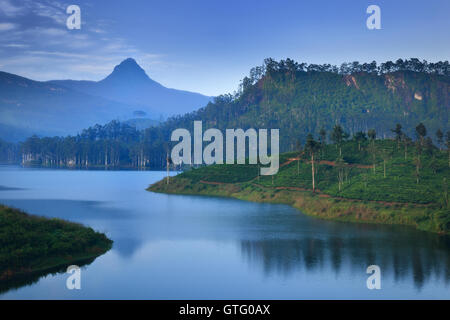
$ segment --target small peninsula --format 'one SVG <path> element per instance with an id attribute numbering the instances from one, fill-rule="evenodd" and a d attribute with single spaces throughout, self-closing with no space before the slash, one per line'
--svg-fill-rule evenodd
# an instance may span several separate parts
<path id="1" fill-rule="evenodd" d="M 8 282 L 17 278 L 29 276 L 73 264 L 93 259 L 107 252 L 112 246 L 113 241 L 109 239 L 103 234 L 95 231 L 91 228 L 74 223 L 55 218 L 46 218 L 28 214 L 16 209 L 0 205 L 0 283 Z"/>

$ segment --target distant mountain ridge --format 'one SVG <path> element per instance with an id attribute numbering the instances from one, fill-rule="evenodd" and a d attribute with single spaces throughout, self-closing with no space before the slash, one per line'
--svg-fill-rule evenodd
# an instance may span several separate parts
<path id="1" fill-rule="evenodd" d="M 0 71 L 0 138 L 9 141 L 20 141 L 33 134 L 48 136 L 74 134 L 97 123 L 103 124 L 113 120 L 125 121 L 136 118 L 136 114 L 147 119 L 157 119 L 193 111 L 207 104 L 212 98 L 196 93 L 167 88 L 149 78 L 143 69 L 138 65 L 134 59 L 128 58 L 114 68 L 113 72 L 101 81 L 90 81 L 58 80 L 43 82 Z"/>
<path id="2" fill-rule="evenodd" d="M 298 151 L 309 133 L 324 140 L 330 140 L 330 133 L 336 124 L 340 124 L 350 139 L 360 131 L 367 132 L 371 129 L 375 129 L 377 138 L 388 138 L 397 136 L 392 130 L 399 123 L 402 127 L 402 140 L 417 139 L 416 126 L 421 122 L 426 128 L 426 136 L 432 139 L 442 148 L 447 143 L 435 135 L 438 129 L 450 137 L 450 128 L 448 114 L 450 107 L 450 66 L 447 61 L 434 63 L 421 62 L 417 59 L 388 61 L 379 65 L 375 63 L 365 64 L 355 62 L 341 66 L 300 64 L 288 59 L 277 62 L 266 58 L 265 65 L 251 69 L 249 76 L 242 80 L 239 92 L 218 96 L 204 107 L 189 113 L 172 117 L 156 125 L 145 120 L 143 112 L 134 112 L 138 120 L 123 122 L 113 121 L 103 126 L 88 126 L 79 136 L 62 139 L 39 139 L 32 137 L 25 142 L 23 150 L 35 159 L 41 159 L 43 155 L 57 156 L 77 165 L 94 165 L 163 168 L 166 162 L 167 153 L 176 142 L 171 142 L 171 133 L 178 128 L 187 128 L 192 134 L 194 121 L 201 120 L 203 129 L 216 128 L 222 130 L 236 128 L 279 129 L 280 151 Z"/>
<path id="3" fill-rule="evenodd" d="M 181 114 L 193 111 L 207 104 L 212 98 L 200 94 L 186 91 L 167 88 L 150 78 L 134 59 L 128 58 L 115 67 L 112 73 L 102 80 L 97 82 L 92 81 L 58 80 L 48 81 L 51 83 L 92 95 L 123 103 L 130 103 L 140 107 L 145 111 L 153 118 L 155 118 L 162 114 L 166 117 L 177 114 Z"/>

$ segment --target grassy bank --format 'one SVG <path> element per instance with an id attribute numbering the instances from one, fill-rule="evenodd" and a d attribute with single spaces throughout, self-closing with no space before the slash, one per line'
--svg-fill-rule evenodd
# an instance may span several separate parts
<path id="1" fill-rule="evenodd" d="M 112 241 L 103 234 L 95 231 L 91 228 L 59 219 L 50 219 L 27 214 L 19 210 L 0 205 L 0 282 L 57 268 L 66 265 L 95 258 L 109 250 L 112 246 Z"/>
<path id="2" fill-rule="evenodd" d="M 342 145 L 342 153 L 349 156 L 339 164 L 334 161 L 339 151 L 335 145 L 328 145 L 321 152 L 316 165 L 316 192 L 311 191 L 311 164 L 306 154 L 288 153 L 280 155 L 280 171 L 274 176 L 258 176 L 258 165 L 216 165 L 190 170 L 170 179 L 170 184 L 163 180 L 150 186 L 147 190 L 163 193 L 220 196 L 260 202 L 289 204 L 307 214 L 321 218 L 341 221 L 408 225 L 423 230 L 445 234 L 450 234 L 450 212 L 448 204 L 447 186 L 443 184 L 450 179 L 447 152 L 437 150 L 431 155 L 422 155 L 419 180 L 416 173 L 417 167 L 414 162 L 414 149 L 410 148 L 407 153 L 392 140 L 380 140 L 375 142 L 375 148 L 384 155 L 381 159 L 370 154 L 368 143 L 360 145 L 353 142 L 348 142 Z"/>

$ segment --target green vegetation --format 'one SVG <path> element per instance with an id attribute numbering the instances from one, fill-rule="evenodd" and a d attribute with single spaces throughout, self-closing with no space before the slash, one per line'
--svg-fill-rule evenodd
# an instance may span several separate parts
<path id="1" fill-rule="evenodd" d="M 435 147 L 424 131 L 425 126 L 417 125 L 418 140 L 414 142 L 403 133 L 400 125 L 395 127 L 396 139 L 376 139 L 376 130 L 370 130 L 368 138 L 365 132 L 358 132 L 351 138 L 340 126 L 336 126 L 329 135 L 337 143 L 327 145 L 323 138 L 316 142 L 311 134 L 308 138 L 303 151 L 285 153 L 280 156 L 280 170 L 275 176 L 258 176 L 258 165 L 215 165 L 199 168 L 184 172 L 171 179 L 168 186 L 164 180 L 149 187 L 149 191 L 183 194 L 199 194 L 234 197 L 246 200 L 291 204 L 308 214 L 324 218 L 346 221 L 355 221 L 412 225 L 421 229 L 441 233 L 450 233 L 450 207 L 447 184 L 450 179 L 449 151 Z"/>
<path id="2" fill-rule="evenodd" d="M 14 278 L 41 272 L 80 261 L 84 261 L 101 255 L 111 248 L 113 242 L 104 235 L 84 226 L 58 219 L 51 219 L 30 215 L 15 209 L 0 205 L 0 282 L 7 281 Z"/>
<path id="3" fill-rule="evenodd" d="M 165 168 L 167 151 L 171 149 L 170 135 L 175 128 L 185 128 L 192 133 L 194 120 L 203 120 L 203 129 L 216 128 L 223 130 L 229 128 L 282 128 L 280 139 L 280 151 L 286 152 L 295 150 L 297 140 L 304 143 L 308 134 L 319 135 L 321 128 L 331 132 L 335 123 L 340 123 L 351 135 L 374 127 L 379 137 L 394 137 L 395 133 L 391 131 L 397 123 L 401 124 L 406 134 L 414 137 L 416 124 L 421 121 L 433 134 L 439 129 L 449 130 L 448 120 L 450 81 L 450 68 L 447 61 L 430 63 L 416 59 L 389 61 L 378 65 L 374 62 L 361 64 L 357 62 L 345 63 L 339 66 L 298 63 L 290 59 L 278 61 L 266 58 L 264 65 L 251 69 L 248 77 L 243 79 L 238 91 L 234 94 L 222 95 L 204 107 L 189 114 L 172 117 L 160 125 L 140 131 L 129 125 L 115 121 L 105 125 L 97 125 L 84 130 L 76 136 L 60 137 L 31 137 L 21 144 L 20 157 L 30 164 L 54 167 L 58 166 L 75 167 L 140 167 Z M 336 139 L 346 138 L 338 135 Z"/>

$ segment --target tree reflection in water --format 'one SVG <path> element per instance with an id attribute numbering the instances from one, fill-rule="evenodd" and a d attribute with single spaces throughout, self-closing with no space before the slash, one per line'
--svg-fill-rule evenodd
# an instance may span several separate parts
<path id="1" fill-rule="evenodd" d="M 251 264 L 260 265 L 266 275 L 275 273 L 286 276 L 296 271 L 303 270 L 310 272 L 329 266 L 337 274 L 341 273 L 341 268 L 344 263 L 349 264 L 351 271 L 360 273 L 368 266 L 374 264 L 379 265 L 384 276 L 392 276 L 396 283 L 406 279 L 412 277 L 415 287 L 419 290 L 429 281 L 434 278 L 449 284 L 450 280 L 450 237 L 426 233 L 398 227 L 398 232 L 392 233 L 390 237 L 373 237 L 373 233 L 363 238 L 360 234 L 347 237 L 340 237 L 333 235 L 327 237 L 322 234 L 316 237 L 299 235 L 298 238 L 282 239 L 242 240 L 240 244 L 242 255 Z"/>

